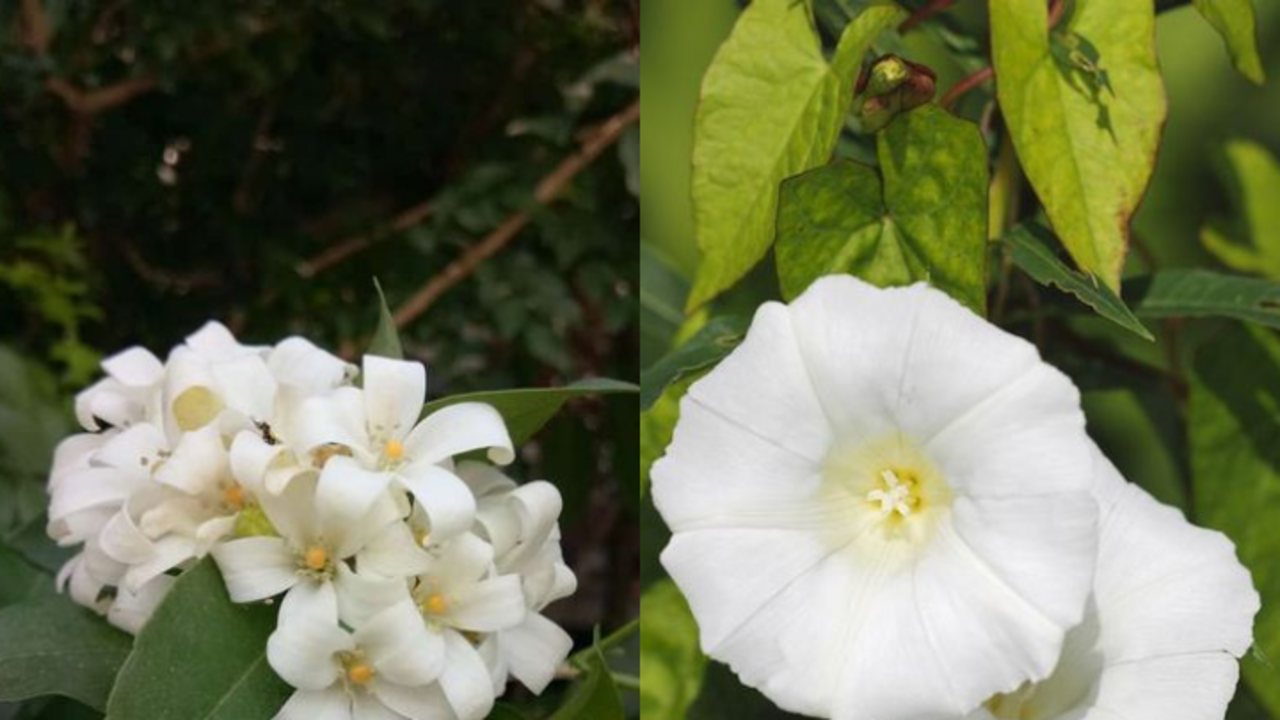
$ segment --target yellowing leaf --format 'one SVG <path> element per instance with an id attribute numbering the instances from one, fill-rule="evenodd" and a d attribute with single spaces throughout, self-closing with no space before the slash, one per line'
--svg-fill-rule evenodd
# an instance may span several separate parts
<path id="1" fill-rule="evenodd" d="M 1241 74 L 1256 84 L 1262 85 L 1266 79 L 1262 63 L 1258 53 L 1256 41 L 1256 20 L 1255 13 L 1251 0 L 1193 0 L 1193 5 L 1211 26 L 1222 36 L 1235 67 Z"/>
<path id="2" fill-rule="evenodd" d="M 1127 246 L 1128 226 L 1150 179 L 1167 105 L 1154 47 L 1154 7 L 1151 0 L 1077 0 L 1070 18 L 1050 38 L 1046 3 L 1023 0 L 990 0 L 991 30 L 998 99 L 1019 158 L 1029 180 L 1044 205 L 1054 229 L 1081 270 L 1099 277 L 1109 288 L 1118 293 Z"/>
<path id="3" fill-rule="evenodd" d="M 892 4 L 872 4 L 845 29 L 832 64 L 825 59 L 807 2 L 794 0 L 755 0 L 743 13 L 726 43 L 721 47 L 704 78 L 701 102 L 696 113 L 692 187 L 697 241 L 705 254 L 686 305 L 693 310 L 736 283 L 765 255 L 773 239 L 778 187 L 782 180 L 828 161 L 852 101 L 854 80 L 861 61 L 875 36 L 905 17 L 901 10 Z"/>

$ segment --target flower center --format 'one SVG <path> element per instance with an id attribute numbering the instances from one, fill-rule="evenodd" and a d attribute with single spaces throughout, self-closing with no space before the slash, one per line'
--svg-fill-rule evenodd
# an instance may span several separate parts
<path id="1" fill-rule="evenodd" d="M 895 513 L 904 518 L 910 516 L 912 512 L 920 503 L 920 498 L 916 493 L 917 480 L 910 471 L 896 471 L 892 468 L 884 468 L 879 473 L 880 486 L 867 493 L 866 497 L 869 502 L 878 506 L 880 517 L 885 518 Z"/>
<path id="2" fill-rule="evenodd" d="M 354 452 L 348 447 L 338 443 L 325 443 L 312 450 L 312 465 L 317 469 L 322 469 L 331 458 L 337 456 L 352 457 Z"/>
<path id="3" fill-rule="evenodd" d="M 304 552 L 301 559 L 306 568 L 315 572 L 319 572 L 325 569 L 329 562 L 330 557 L 328 551 L 323 547 L 318 545 L 314 545 L 307 548 Z"/>
<path id="4" fill-rule="evenodd" d="M 224 499 L 227 505 L 237 510 L 242 509 L 245 503 L 244 491 L 239 485 L 230 485 L 224 491 Z"/>
<path id="5" fill-rule="evenodd" d="M 393 439 L 386 442 L 384 449 L 384 454 L 390 461 L 398 461 L 403 457 L 404 451 L 404 447 L 402 442 L 398 440 Z"/>
<path id="6" fill-rule="evenodd" d="M 449 607 L 449 602 L 440 592 L 432 592 L 419 604 L 423 611 L 432 615 L 440 615 L 445 613 Z"/>
<path id="7" fill-rule="evenodd" d="M 345 677 L 351 684 L 362 686 L 368 683 L 376 674 L 376 670 L 364 659 L 362 651 L 339 653 L 338 657 L 343 667 Z"/>

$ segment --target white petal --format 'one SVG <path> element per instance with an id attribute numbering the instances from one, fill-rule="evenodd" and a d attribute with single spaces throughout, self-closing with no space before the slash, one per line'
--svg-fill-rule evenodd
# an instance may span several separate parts
<path id="1" fill-rule="evenodd" d="M 1228 655 L 1218 653 L 1206 654 L 1179 655 L 1115 665 L 1104 670 L 1091 708 L 1083 717 L 1089 720 L 1110 720 L 1117 717 L 1126 720 L 1216 720 L 1225 716 L 1228 703 L 1236 691 L 1239 671 L 1238 661 Z"/>
<path id="2" fill-rule="evenodd" d="M 185 338 L 185 345 L 195 352 L 203 359 L 209 361 L 221 361 L 233 359 L 242 355 L 259 351 L 256 347 L 241 345 L 227 327 L 218 321 L 209 321 L 195 332 Z"/>
<path id="3" fill-rule="evenodd" d="M 349 376 L 354 374 L 355 368 L 336 356 L 319 348 L 305 338 L 293 336 L 280 342 L 270 352 L 267 362 L 269 369 L 280 384 L 290 386 L 307 394 L 315 394 L 338 386 Z"/>
<path id="4" fill-rule="evenodd" d="M 306 400 L 299 405 L 289 423 L 291 434 L 290 441 L 298 452 L 305 453 L 323 444 L 336 443 L 352 448 L 365 448 L 369 443 L 366 427 L 366 419 L 363 394 L 358 388 L 342 387 L 327 395 Z"/>
<path id="5" fill-rule="evenodd" d="M 448 614 L 449 621 L 456 627 L 477 632 L 491 632 L 514 627 L 525 619 L 526 607 L 519 576 L 506 575 L 481 581 L 455 592 L 451 598 L 453 603 Z"/>
<path id="6" fill-rule="evenodd" d="M 681 403 L 681 418 L 665 456 L 655 463 L 651 471 L 653 499 L 668 526 L 676 532 L 700 528 L 767 527 L 807 527 L 818 529 L 845 516 L 819 495 L 822 484 L 820 464 L 730 421 L 688 398 Z"/>
<path id="7" fill-rule="evenodd" d="M 123 588 L 119 589 L 108 613 L 108 619 L 111 624 L 135 636 L 150 618 L 160 603 L 166 596 L 176 578 L 168 575 L 160 575 L 144 585 L 134 594 Z"/>
<path id="8" fill-rule="evenodd" d="M 426 371 L 422 363 L 365 355 L 363 361 L 363 384 L 366 414 L 371 436 L 380 437 L 383 441 L 404 438 L 414 426 L 421 412 L 425 397 L 426 381 Z"/>
<path id="9" fill-rule="evenodd" d="M 496 467 L 488 463 L 467 460 L 458 462 L 455 471 L 470 487 L 477 498 L 504 493 L 515 488 L 517 484 Z"/>
<path id="10" fill-rule="evenodd" d="M 300 545 L 314 542 L 321 533 L 319 521 L 317 517 L 316 496 L 319 477 L 314 473 L 307 473 L 299 476 L 285 487 L 278 494 L 269 492 L 260 494 L 256 497 L 263 511 L 279 534 L 294 543 Z"/>
<path id="11" fill-rule="evenodd" d="M 227 453 L 217 428 L 211 424 L 184 434 L 172 454 L 155 473 L 155 478 L 159 482 L 192 495 L 199 495 L 215 489 L 229 474 Z"/>
<path id="12" fill-rule="evenodd" d="M 58 487 L 67 475 L 89 467 L 90 460 L 111 436 L 107 434 L 94 434 L 82 433 L 66 437 L 56 447 L 48 487 L 50 493 L 56 492 Z"/>
<path id="13" fill-rule="evenodd" d="M 424 510 L 430 520 L 430 532 L 433 540 L 443 540 L 460 535 L 472 527 L 476 510 L 475 498 L 465 483 L 450 471 L 435 465 L 415 464 L 397 475 L 399 482 L 405 486 Z"/>
<path id="14" fill-rule="evenodd" d="M 141 494 L 136 494 L 126 502 L 120 512 L 115 513 L 102 529 L 98 537 L 99 544 L 105 554 L 122 563 L 134 564 L 143 562 L 151 558 L 155 552 L 152 540 L 137 527 L 132 515 L 131 507 L 136 507 Z"/>
<path id="15" fill-rule="evenodd" d="M 242 485 L 258 494 L 265 489 L 265 480 L 268 471 L 281 455 L 287 451 L 286 446 L 269 444 L 262 439 L 261 433 L 247 430 L 237 434 L 232 442 L 228 455 L 228 463 L 232 476 Z"/>
<path id="16" fill-rule="evenodd" d="M 342 669 L 337 653 L 353 650 L 355 646 L 350 635 L 339 627 L 335 621 L 327 623 L 313 618 L 298 618 L 286 623 L 281 623 L 268 639 L 266 649 L 268 662 L 278 675 L 292 686 L 305 690 L 322 690 L 331 686 L 339 679 Z"/>
<path id="17" fill-rule="evenodd" d="M 169 445 L 161 429 L 148 423 L 138 423 L 106 440 L 92 460 L 95 465 L 111 467 L 137 474 L 149 474 L 153 468 L 151 464 L 159 457 L 161 452 L 169 450 Z"/>
<path id="18" fill-rule="evenodd" d="M 510 499 L 517 509 L 522 528 L 520 541 L 525 552 L 533 552 L 544 545 L 556 526 L 563 506 L 563 501 L 559 490 L 547 481 L 534 481 L 520 486 L 511 493 Z"/>
<path id="19" fill-rule="evenodd" d="M 691 386 L 686 397 L 747 431 L 771 440 L 805 458 L 820 460 L 825 454 L 832 440 L 830 423 L 816 395 L 803 359 L 787 308 L 775 303 L 766 303 L 758 309 L 748 333 L 742 344 L 711 373 Z"/>
<path id="20" fill-rule="evenodd" d="M 320 531 L 327 538 L 349 534 L 357 529 L 358 521 L 368 513 L 378 499 L 386 495 L 386 489 L 391 480 L 390 473 L 364 470 L 351 458 L 338 456 L 329 459 L 321 473 L 316 492 L 316 506 L 320 523 Z M 345 558 L 358 547 L 339 553 Z M 381 527 L 369 529 L 368 536 L 380 531 Z"/>
<path id="21" fill-rule="evenodd" d="M 573 640 L 561 627 L 540 614 L 530 612 L 521 624 L 500 633 L 499 640 L 502 654 L 510 669 L 510 673 L 535 694 L 540 694 L 553 679 L 557 669 L 567 658 L 573 647 Z"/>
<path id="22" fill-rule="evenodd" d="M 454 538 L 445 543 L 434 560 L 429 574 L 439 579 L 446 585 L 463 585 L 479 581 L 493 565 L 493 551 L 490 545 L 473 534 L 469 533 Z"/>
<path id="23" fill-rule="evenodd" d="M 339 618 L 337 594 L 334 584 L 330 582 L 322 582 L 308 578 L 301 580 L 291 587 L 282 600 L 278 616 L 278 624 L 307 623 L 325 625 L 336 625 Z"/>
<path id="24" fill-rule="evenodd" d="M 431 568 L 431 558 L 423 548 L 417 543 L 411 530 L 403 523 L 393 523 L 386 526 L 382 531 L 363 546 L 357 557 L 357 562 L 362 571 L 369 570 L 388 577 L 403 577 L 422 574 Z"/>
<path id="25" fill-rule="evenodd" d="M 352 696 L 353 707 L 352 720 L 404 720 L 399 714 L 389 709 L 372 693 L 362 692 Z"/>
<path id="26" fill-rule="evenodd" d="M 319 691 L 298 690 L 289 699 L 277 714 L 274 720 L 352 720 L 350 700 L 340 685 L 335 686 Z"/>
<path id="27" fill-rule="evenodd" d="M 457 720 L 457 716 L 448 702 L 438 684 L 410 688 L 382 681 L 375 677 L 371 684 L 372 692 L 390 708 L 411 720 Z"/>
<path id="28" fill-rule="evenodd" d="M 277 385 L 264 360 L 256 355 L 246 355 L 231 360 L 215 363 L 210 368 L 216 381 L 218 390 L 226 405 L 257 421 L 267 421 L 273 414 Z"/>
<path id="29" fill-rule="evenodd" d="M 138 476 L 107 468 L 89 468 L 68 477 L 51 499 L 49 511 L 50 521 L 57 521 L 77 512 L 100 507 L 118 507 L 130 496 L 147 485 L 146 481 Z"/>
<path id="30" fill-rule="evenodd" d="M 492 406 L 483 403 L 463 402 L 441 408 L 422 420 L 406 437 L 404 444 L 406 455 L 416 462 L 439 463 L 446 459 L 475 450 L 488 449 L 488 456 L 493 462 L 504 465 L 514 461 L 513 445 L 503 418 Z"/>
<path id="31" fill-rule="evenodd" d="M 294 552 L 280 538 L 268 537 L 249 537 L 235 540 L 214 547 L 210 552 L 219 565 L 230 596 L 234 602 L 251 602 L 274 596 L 292 587 L 299 580 Z"/>
<path id="32" fill-rule="evenodd" d="M 461 720 L 482 720 L 492 708 L 495 699 L 488 669 L 483 659 L 472 645 L 457 632 L 445 631 L 444 636 L 447 654 L 447 661 L 439 682 L 450 704 Z"/>
<path id="33" fill-rule="evenodd" d="M 343 622 L 349 626 L 359 627 L 381 612 L 410 597 L 407 581 L 402 578 L 388 578 L 371 573 L 353 572 L 344 563 L 338 565 L 338 571 L 333 583 L 336 589 L 340 616 Z"/>
<path id="34" fill-rule="evenodd" d="M 1127 483 L 1107 460 L 1098 452 L 1097 490 L 1104 514 L 1095 587 L 1096 601 L 1103 630 L 1103 650 L 1109 662 L 1122 662 L 1166 655 L 1205 652 L 1241 657 L 1253 642 L 1253 620 L 1261 605 L 1248 570 L 1237 560 L 1233 543 L 1223 534 L 1191 525 L 1178 510 L 1161 504 L 1138 486 Z"/>
<path id="35" fill-rule="evenodd" d="M 161 362 L 149 351 L 140 347 L 133 347 L 106 358 L 101 364 L 104 370 L 111 376 L 125 385 L 141 387 L 154 385 L 162 379 L 164 368 Z"/>
<path id="36" fill-rule="evenodd" d="M 121 587 L 130 592 L 139 592 L 144 585 L 167 572 L 187 563 L 196 557 L 198 546 L 195 541 L 182 536 L 170 535 L 159 540 L 155 543 L 153 555 L 146 561 L 129 567 L 122 578 Z"/>
<path id="37" fill-rule="evenodd" d="M 445 645 L 440 633 L 430 631 L 414 603 L 407 598 L 374 616 L 356 630 L 354 638 L 379 676 L 393 683 L 408 686 L 424 685 L 435 680 L 443 670 L 445 658 Z"/>

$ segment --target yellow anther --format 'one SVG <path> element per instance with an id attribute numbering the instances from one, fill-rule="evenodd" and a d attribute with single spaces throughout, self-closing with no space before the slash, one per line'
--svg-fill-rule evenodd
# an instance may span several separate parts
<path id="1" fill-rule="evenodd" d="M 427 613 L 434 615 L 439 615 L 445 613 L 448 609 L 448 602 L 444 596 L 437 592 L 430 594 L 422 603 L 421 606 Z"/>
<path id="2" fill-rule="evenodd" d="M 311 546 L 306 551 L 304 555 L 304 561 L 307 567 L 312 570 L 317 571 L 324 569 L 328 561 L 328 553 L 325 548 L 318 546 Z"/>
<path id="3" fill-rule="evenodd" d="M 375 674 L 375 670 L 370 665 L 363 663 L 359 663 L 351 666 L 347 669 L 347 678 L 352 682 L 356 684 L 362 685 L 369 682 Z"/>
<path id="4" fill-rule="evenodd" d="M 402 458 L 404 453 L 404 447 L 402 442 L 398 440 L 392 439 L 387 442 L 384 447 L 384 453 L 387 458 L 394 461 Z"/>
<path id="5" fill-rule="evenodd" d="M 419 546 L 425 548 L 429 546 L 431 538 L 430 532 L 426 530 L 416 530 L 414 533 L 415 540 Z"/>
<path id="6" fill-rule="evenodd" d="M 244 505 L 244 491 L 239 485 L 233 485 L 226 488 L 224 492 L 224 499 L 228 505 L 236 509 L 242 509 Z"/>

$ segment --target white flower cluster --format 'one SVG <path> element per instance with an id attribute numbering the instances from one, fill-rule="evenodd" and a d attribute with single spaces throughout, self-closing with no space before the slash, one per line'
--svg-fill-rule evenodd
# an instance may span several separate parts
<path id="1" fill-rule="evenodd" d="M 211 322 L 172 351 L 164 364 L 145 349 L 133 348 L 103 361 L 107 377 L 77 396 L 76 412 L 87 433 L 69 437 L 57 449 L 50 484 L 49 534 L 63 546 L 82 546 L 59 574 L 59 587 L 129 632 L 137 633 L 183 570 L 208 553 L 216 559 L 233 601 L 267 601 L 284 594 L 266 655 L 276 673 L 297 689 L 279 718 L 431 718 L 477 720 L 486 716 L 511 677 L 541 693 L 573 646 L 567 633 L 540 613 L 551 602 L 575 592 L 577 580 L 562 559 L 558 521 L 562 504 L 558 489 L 543 480 L 518 486 L 490 463 L 454 458 L 481 450 L 498 465 L 512 462 L 514 450 L 501 416 L 488 404 L 453 404 L 419 421 L 425 394 L 425 369 L 418 363 L 366 356 L 356 385 L 357 368 L 295 336 L 269 348 L 240 345 L 225 327 Z"/>
<path id="2" fill-rule="evenodd" d="M 653 500 L 674 534 L 661 559 L 698 619 L 703 647 L 786 710 L 840 720 L 1221 720 L 1232 697 L 1260 599 L 1227 537 L 1198 527 L 1122 478 L 1087 436 L 1078 391 L 1064 375 L 1043 362 L 1034 346 L 991 325 L 926 284 L 884 290 L 845 276 L 821 279 L 790 305 L 762 305 L 743 344 L 687 392 L 668 453 L 651 469 Z"/>

